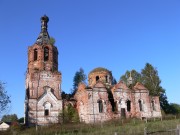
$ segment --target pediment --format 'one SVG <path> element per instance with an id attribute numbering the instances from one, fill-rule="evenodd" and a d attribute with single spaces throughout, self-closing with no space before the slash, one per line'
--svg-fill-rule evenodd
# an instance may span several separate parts
<path id="1" fill-rule="evenodd" d="M 49 102 L 53 104 L 56 104 L 58 100 L 51 91 L 47 91 L 38 99 L 38 103 L 42 104 L 40 103 L 44 104 L 43 103 L 48 101 Z"/>
<path id="2" fill-rule="evenodd" d="M 129 89 L 126 84 L 122 81 L 119 81 L 115 86 L 115 90 L 119 89 L 128 90 Z"/>
<path id="3" fill-rule="evenodd" d="M 132 88 L 135 90 L 149 90 L 142 84 L 143 83 L 137 82 L 135 86 Z"/>

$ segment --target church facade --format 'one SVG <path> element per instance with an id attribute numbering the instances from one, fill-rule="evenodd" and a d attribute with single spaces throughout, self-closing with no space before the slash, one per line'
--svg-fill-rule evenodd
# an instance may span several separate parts
<path id="1" fill-rule="evenodd" d="M 81 122 L 90 123 L 106 121 L 108 120 L 122 118 L 132 118 L 136 117 L 141 119 L 146 118 L 161 117 L 161 112 L 160 108 L 159 97 L 155 96 L 154 97 L 149 95 L 149 90 L 140 83 L 138 83 L 131 89 L 126 86 L 126 84 L 121 81 L 116 84 L 112 84 L 112 73 L 108 70 L 104 68 L 96 68 L 90 72 L 88 76 L 88 85 L 83 84 L 85 83 L 80 83 L 76 92 L 74 96 L 72 105 L 76 108 Z M 41 31 L 36 41 L 33 45 L 28 47 L 28 64 L 26 76 L 26 80 L 25 109 L 25 123 L 29 125 L 34 124 L 39 125 L 43 125 L 60 122 L 59 115 L 63 111 L 64 105 L 68 104 L 68 101 L 63 101 L 61 97 L 61 72 L 58 71 L 58 52 L 57 47 L 53 45 L 51 41 L 47 30 L 48 26 L 47 24 L 49 19 L 46 15 L 41 18 Z"/>

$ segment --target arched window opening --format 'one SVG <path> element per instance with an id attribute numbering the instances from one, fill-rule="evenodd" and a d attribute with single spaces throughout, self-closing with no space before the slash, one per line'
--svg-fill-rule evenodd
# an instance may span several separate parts
<path id="1" fill-rule="evenodd" d="M 129 99 L 127 102 L 127 111 L 130 112 L 131 110 L 131 101 Z"/>
<path id="2" fill-rule="evenodd" d="M 99 79 L 99 76 L 96 76 L 96 83 Z"/>
<path id="3" fill-rule="evenodd" d="M 103 104 L 102 100 L 99 100 L 98 103 L 99 113 L 102 113 L 103 111 Z"/>
<path id="4" fill-rule="evenodd" d="M 116 103 L 119 101 L 114 102 L 114 111 L 117 112 L 118 112 L 118 103 Z"/>
<path id="5" fill-rule="evenodd" d="M 142 106 L 142 101 L 141 100 L 137 101 L 139 102 L 139 107 L 140 111 L 143 111 Z"/>
<path id="6" fill-rule="evenodd" d="M 156 102 L 152 101 L 152 108 L 154 112 L 155 110 L 155 103 Z"/>
<path id="7" fill-rule="evenodd" d="M 108 76 L 105 76 L 105 82 L 108 83 Z"/>
<path id="8" fill-rule="evenodd" d="M 38 50 L 36 49 L 34 49 L 34 61 L 36 61 L 38 56 Z"/>
<path id="9" fill-rule="evenodd" d="M 49 110 L 47 109 L 45 109 L 45 116 L 49 116 Z"/>
<path id="10" fill-rule="evenodd" d="M 45 47 L 44 50 L 44 61 L 48 61 L 49 59 L 49 51 L 48 47 Z"/>
<path id="11" fill-rule="evenodd" d="M 50 115 L 50 111 L 51 105 L 49 102 L 46 102 L 44 105 L 44 116 L 49 116 Z"/>

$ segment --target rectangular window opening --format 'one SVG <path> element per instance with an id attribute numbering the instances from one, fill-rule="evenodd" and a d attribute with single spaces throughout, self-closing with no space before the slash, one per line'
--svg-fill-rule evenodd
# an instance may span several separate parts
<path id="1" fill-rule="evenodd" d="M 47 109 L 45 109 L 45 116 L 49 116 L 49 110 Z"/>

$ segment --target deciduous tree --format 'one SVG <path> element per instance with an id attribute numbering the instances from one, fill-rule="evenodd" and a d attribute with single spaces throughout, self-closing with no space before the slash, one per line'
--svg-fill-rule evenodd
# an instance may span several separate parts
<path id="1" fill-rule="evenodd" d="M 77 110 L 70 104 L 69 104 L 66 106 L 65 107 L 63 111 L 63 122 L 67 123 L 72 122 L 79 122 L 79 116 Z"/>
<path id="2" fill-rule="evenodd" d="M 2 117 L 2 121 L 7 122 L 13 122 L 18 121 L 18 118 L 16 114 L 12 114 L 10 115 L 5 115 Z"/>
<path id="3" fill-rule="evenodd" d="M 6 84 L 0 81 L 0 115 L 4 112 L 5 112 L 6 109 L 7 111 L 8 105 L 11 101 L 10 100 L 10 96 L 8 96 L 6 89 L 5 91 L 5 86 L 4 85 Z"/>
<path id="4" fill-rule="evenodd" d="M 142 78 L 141 74 L 137 72 L 137 71 L 133 69 L 134 70 L 128 71 L 127 70 L 125 74 L 121 76 L 120 80 L 124 81 L 129 87 L 135 86 L 134 85 L 138 82 L 142 82 Z M 132 84 L 130 84 L 132 85 L 128 84 L 128 80 L 130 76 L 131 73 L 132 80 Z"/>
<path id="5" fill-rule="evenodd" d="M 161 81 L 159 76 L 158 73 L 157 69 L 152 66 L 152 65 L 148 63 L 147 62 L 145 66 L 141 71 L 141 73 L 139 73 L 135 70 L 133 70 L 131 71 L 132 83 L 131 85 L 128 85 L 131 88 L 138 82 L 142 83 L 149 91 L 150 95 L 153 96 L 160 96 L 160 105 L 164 112 L 166 113 L 170 113 L 173 112 L 169 110 L 173 110 L 169 103 L 167 99 L 167 97 L 165 93 L 165 89 L 161 86 Z M 128 84 L 128 79 L 130 76 L 130 71 L 125 71 L 127 72 L 123 75 L 122 75 L 120 79 L 124 81 L 127 85 Z"/>
<path id="6" fill-rule="evenodd" d="M 171 114 L 180 115 L 180 105 L 175 103 L 171 103 L 170 106 L 171 110 L 170 108 L 171 112 L 172 110 Z"/>
<path id="7" fill-rule="evenodd" d="M 20 123 L 24 123 L 24 117 L 22 117 L 18 119 L 19 124 Z"/>
<path id="8" fill-rule="evenodd" d="M 157 69 L 152 66 L 152 65 L 148 63 L 147 62 L 145 66 L 143 70 L 142 68 L 141 75 L 142 73 L 142 78 L 143 82 L 142 82 L 147 89 L 148 87 L 148 89 L 150 93 L 150 95 L 156 96 L 160 96 L 161 93 L 165 93 L 165 90 L 160 86 L 161 82 L 161 81 L 159 77 Z"/>

